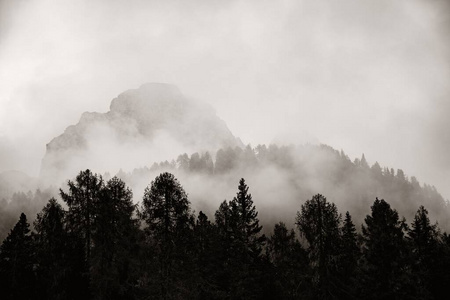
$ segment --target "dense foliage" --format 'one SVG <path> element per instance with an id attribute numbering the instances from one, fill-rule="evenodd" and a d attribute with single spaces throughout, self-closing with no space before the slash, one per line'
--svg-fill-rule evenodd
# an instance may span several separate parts
<path id="1" fill-rule="evenodd" d="M 165 172 L 156 177 L 146 189 L 141 204 L 133 204 L 131 191 L 122 180 L 115 177 L 105 182 L 101 176 L 87 170 L 79 173 L 75 180 L 68 183 L 69 191 L 60 190 L 63 206 L 52 197 L 37 216 L 32 231 L 26 217 L 23 213 L 0 247 L 0 282 L 3 299 L 440 299 L 450 283 L 450 237 L 429 221 L 428 212 L 423 205 L 419 207 L 410 226 L 386 200 L 375 199 L 359 233 L 348 211 L 343 218 L 337 206 L 318 193 L 297 208 L 295 231 L 282 222 L 275 224 L 270 235 L 266 237 L 262 232 L 255 203 L 244 178 L 239 181 L 236 195 L 231 201 L 222 201 L 211 221 L 201 210 L 197 215 L 192 211 L 188 195 L 173 174 Z"/>

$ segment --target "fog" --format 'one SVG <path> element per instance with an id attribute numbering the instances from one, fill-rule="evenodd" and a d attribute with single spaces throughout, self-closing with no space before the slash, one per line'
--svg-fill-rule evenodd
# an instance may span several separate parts
<path id="1" fill-rule="evenodd" d="M 16 169 L 34 176 L 38 175 L 46 143 L 63 132 L 67 126 L 77 123 L 84 111 L 107 112 L 112 99 L 125 90 L 138 87 L 145 82 L 167 82 L 180 87 L 184 94 L 212 105 L 234 134 L 246 144 L 321 142 L 345 150 L 353 159 L 364 153 L 370 162 L 378 161 L 381 165 L 403 169 L 409 176 L 414 175 L 422 182 L 433 183 L 446 198 L 450 198 L 450 189 L 446 181 L 450 174 L 449 143 L 450 83 L 449 6 L 445 0 L 435 1 L 364 1 L 356 0 L 334 1 L 94 1 L 4 1 L 0 2 L 0 171 Z"/>

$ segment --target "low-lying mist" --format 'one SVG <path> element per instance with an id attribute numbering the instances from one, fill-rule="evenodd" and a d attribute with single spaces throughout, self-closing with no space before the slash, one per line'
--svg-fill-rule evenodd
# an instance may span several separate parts
<path id="1" fill-rule="evenodd" d="M 352 162 L 343 151 L 338 151 L 326 145 L 307 145 L 295 146 L 259 145 L 254 148 L 248 146 L 243 149 L 238 147 L 221 149 L 212 155 L 207 152 L 181 155 L 152 165 L 130 170 L 122 168 L 105 172 L 101 169 L 89 168 L 95 173 L 102 175 L 104 180 L 109 180 L 113 175 L 122 178 L 132 190 L 134 203 L 140 202 L 145 189 L 157 175 L 166 171 L 174 174 L 186 191 L 196 213 L 203 211 L 212 219 L 221 202 L 232 199 L 236 196 L 239 179 L 244 177 L 249 187 L 264 230 L 270 230 L 275 223 L 282 221 L 293 228 L 296 214 L 302 204 L 316 194 L 320 193 L 336 204 L 341 214 L 349 211 L 358 227 L 370 211 L 370 207 L 376 198 L 385 199 L 403 216 L 410 222 L 420 205 L 424 205 L 430 213 L 430 220 L 438 222 L 442 230 L 449 230 L 448 216 L 449 212 L 448 202 L 433 187 L 426 184 L 421 185 L 414 176 L 407 177 L 403 171 L 383 168 L 376 162 L 370 167 L 364 156 Z M 22 211 L 27 212 L 31 221 L 51 196 L 59 198 L 56 186 L 66 190 L 67 179 L 64 183 L 60 180 L 53 183 L 53 187 L 48 189 L 41 182 L 40 187 L 45 192 L 4 194 L 2 203 L 3 230 L 7 229 Z M 73 174 L 72 179 L 77 175 L 79 171 Z"/>
<path id="2" fill-rule="evenodd" d="M 297 212 L 302 204 L 316 194 L 323 194 L 330 202 L 334 202 L 343 215 L 348 210 L 358 225 L 370 211 L 370 206 L 377 197 L 390 202 L 407 220 L 411 220 L 420 205 L 424 205 L 430 212 L 430 219 L 439 221 L 441 228 L 448 229 L 447 217 L 449 212 L 447 203 L 435 189 L 427 184 L 421 185 L 414 176 L 407 177 L 402 170 L 383 168 L 377 163 L 370 167 L 364 156 L 352 162 L 344 152 L 339 152 L 325 145 L 281 146 L 272 145 L 268 147 L 262 146 L 219 150 L 215 156 L 215 162 L 213 166 L 209 163 L 210 155 L 193 153 L 186 164 L 187 155 L 179 156 L 177 160 L 156 163 L 152 166 L 136 169 L 128 173 L 122 171 L 118 175 L 133 188 L 135 201 L 140 201 L 146 186 L 160 173 L 165 171 L 173 173 L 184 187 L 196 212 L 203 211 L 211 218 L 223 200 L 230 200 L 236 195 L 239 179 L 244 178 L 249 186 L 262 223 L 269 226 L 281 220 L 292 226 Z"/>

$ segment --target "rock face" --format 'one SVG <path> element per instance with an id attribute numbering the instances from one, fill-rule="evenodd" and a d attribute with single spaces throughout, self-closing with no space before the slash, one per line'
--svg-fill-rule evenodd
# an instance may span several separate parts
<path id="1" fill-rule="evenodd" d="M 128 169 L 145 165 L 153 162 L 172 158 L 183 152 L 209 151 L 213 152 L 220 148 L 242 146 L 241 141 L 233 136 L 223 120 L 218 117 L 210 106 L 186 98 L 177 87 L 167 84 L 155 83 L 143 84 L 139 89 L 128 90 L 112 100 L 109 111 L 105 113 L 89 112 L 83 113 L 78 124 L 67 127 L 63 134 L 55 138 L 47 145 L 47 149 L 41 165 L 41 177 L 63 180 L 74 177 L 81 169 L 89 168 L 97 172 L 111 171 L 116 172 L 121 168 Z"/>

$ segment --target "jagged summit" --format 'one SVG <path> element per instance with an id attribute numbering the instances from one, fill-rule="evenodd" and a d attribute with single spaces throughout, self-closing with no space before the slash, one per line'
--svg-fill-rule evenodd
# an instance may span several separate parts
<path id="1" fill-rule="evenodd" d="M 147 83 L 136 89 L 131 89 L 122 93 L 116 98 L 112 100 L 109 111 L 105 113 L 91 112 L 83 113 L 78 123 L 67 127 L 63 134 L 55 138 L 47 144 L 47 150 L 42 162 L 41 171 L 41 176 L 55 178 L 71 176 L 81 169 L 89 167 L 101 171 L 125 169 L 143 165 L 149 162 L 162 159 L 169 159 L 180 153 L 198 151 L 214 151 L 220 148 L 242 146 L 240 140 L 233 136 L 224 121 L 219 118 L 211 106 L 185 97 L 177 86 L 161 83 Z"/>

